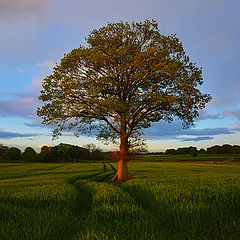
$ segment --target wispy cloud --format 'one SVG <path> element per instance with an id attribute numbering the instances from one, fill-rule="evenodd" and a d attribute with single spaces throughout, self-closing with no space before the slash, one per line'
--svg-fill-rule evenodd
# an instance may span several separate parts
<path id="1" fill-rule="evenodd" d="M 23 73 L 21 74 L 28 72 L 26 70 L 21 68 L 17 68 L 17 71 L 21 73 Z"/>
<path id="2" fill-rule="evenodd" d="M 39 136 L 42 134 L 34 133 L 24 133 L 12 132 L 0 130 L 0 139 L 8 139 L 17 138 L 21 138 L 32 137 Z"/>
<path id="3" fill-rule="evenodd" d="M 213 137 L 218 135 L 222 135 L 234 134 L 234 129 L 229 129 L 224 127 L 220 128 L 215 128 L 195 129 L 197 128 L 184 129 L 179 121 L 169 124 L 164 122 L 156 123 L 150 128 L 145 130 L 145 136 L 149 139 L 169 139 L 185 141 L 197 141 L 213 139 Z M 192 138 L 184 138 L 179 136 L 192 136 Z M 194 136 L 198 136 L 195 139 Z M 187 139 L 192 139 L 190 140 Z"/>
<path id="4" fill-rule="evenodd" d="M 219 119 L 224 117 L 224 115 L 220 112 L 215 113 L 211 114 L 209 114 L 205 109 L 201 111 L 199 117 L 197 117 L 196 121 L 204 120 L 209 119 Z"/>
<path id="5" fill-rule="evenodd" d="M 238 126 L 232 126 L 228 129 L 230 130 L 235 131 L 240 131 L 240 125 Z"/>
<path id="6" fill-rule="evenodd" d="M 51 147 L 53 145 L 50 143 L 44 143 L 46 144 L 41 144 L 37 145 L 37 148 L 40 149 L 44 146 Z"/>
<path id="7" fill-rule="evenodd" d="M 180 138 L 178 139 L 182 142 L 193 141 L 197 141 L 195 142 L 199 141 L 210 140 L 214 139 L 214 137 L 207 136 L 209 137 L 203 137 L 189 138 Z"/>
<path id="8" fill-rule="evenodd" d="M 20 117 L 28 119 L 34 119 L 37 117 L 36 114 L 36 110 L 38 105 L 37 100 L 33 97 L 21 97 L 23 98 L 19 98 L 4 100 L 0 100 L 0 116 L 3 117 Z"/>
<path id="9" fill-rule="evenodd" d="M 230 110 L 225 110 L 223 113 L 224 115 L 230 117 L 234 117 L 238 119 L 239 121 L 240 119 L 240 109 L 228 109 Z"/>
<path id="10" fill-rule="evenodd" d="M 0 18 L 1 20 L 10 21 L 18 20 L 19 22 L 19 18 L 34 17 L 39 17 L 46 15 L 49 10 L 47 6 L 47 1 L 45 0 L 14 0 L 8 1 L 10 0 L 1 0 L 0 3 Z"/>
<path id="11" fill-rule="evenodd" d="M 56 65 L 54 61 L 50 60 L 45 60 L 45 61 L 41 63 L 37 63 L 37 66 L 39 66 L 47 68 L 52 70 L 55 65 Z"/>

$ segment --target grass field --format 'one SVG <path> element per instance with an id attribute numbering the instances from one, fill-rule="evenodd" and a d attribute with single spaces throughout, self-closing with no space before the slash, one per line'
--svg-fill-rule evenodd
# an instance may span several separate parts
<path id="1" fill-rule="evenodd" d="M 117 239 L 136 240 L 147 239 L 165 240 L 212 239 L 240 239 L 240 165 L 181 163 L 129 162 L 130 173 L 138 178 L 121 185 L 104 182 L 113 175 L 113 170 L 116 164 L 111 165 L 102 163 L 54 164 L 41 164 L 37 163 L 21 164 L 5 163 L 0 164 L 0 240 L 26 240 L 30 239 L 41 240 L 58 240 L 64 239 L 68 240 L 93 239 L 112 240 Z"/>
<path id="2" fill-rule="evenodd" d="M 141 155 L 136 159 L 139 161 L 143 161 L 150 162 L 148 161 L 155 162 L 202 162 L 217 162 L 236 163 L 240 163 L 240 154 L 228 154 L 216 155 L 200 154 L 194 157 L 192 155 L 188 154 L 184 155 L 179 155 L 159 154 L 157 155 Z"/>

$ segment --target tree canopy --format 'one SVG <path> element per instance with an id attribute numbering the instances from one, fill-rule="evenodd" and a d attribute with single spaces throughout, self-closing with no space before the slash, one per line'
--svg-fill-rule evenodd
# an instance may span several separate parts
<path id="1" fill-rule="evenodd" d="M 43 118 L 43 124 L 56 124 L 57 127 L 52 135 L 59 136 L 63 130 L 72 129 L 76 135 L 89 132 L 94 129 L 97 131 L 97 138 L 102 140 L 115 142 L 120 141 L 119 169 L 114 179 L 125 182 L 129 177 L 126 162 L 130 146 L 140 135 L 142 129 L 150 127 L 151 123 L 162 120 L 170 122 L 176 119 L 181 119 L 185 127 L 192 124 L 200 109 L 204 108 L 206 103 L 210 101 L 210 95 L 201 93 L 198 86 L 203 84 L 202 70 L 192 63 L 186 54 L 182 44 L 175 35 L 166 36 L 160 33 L 157 22 L 147 20 L 143 22 L 128 22 L 111 23 L 99 29 L 93 30 L 86 39 L 87 45 L 76 48 L 62 58 L 60 63 L 54 67 L 53 73 L 43 81 L 43 89 L 39 98 L 45 103 L 38 111 L 38 115 Z"/>

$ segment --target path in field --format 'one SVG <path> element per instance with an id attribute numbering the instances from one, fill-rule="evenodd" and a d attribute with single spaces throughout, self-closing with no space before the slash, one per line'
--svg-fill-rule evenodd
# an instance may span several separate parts
<path id="1" fill-rule="evenodd" d="M 67 240 L 72 239 L 76 233 L 85 231 L 87 216 L 91 212 L 92 204 L 92 199 L 94 195 L 94 188 L 90 186 L 89 182 L 100 182 L 112 177 L 113 171 L 104 164 L 102 169 L 90 167 L 88 171 L 83 168 L 70 169 L 61 164 L 55 165 L 22 165 L 24 164 L 12 165 L 7 166 L 1 165 L 0 186 L 0 239 L 9 240 L 44 240 L 49 239 Z"/>
<path id="2" fill-rule="evenodd" d="M 113 165 L 105 163 L 101 164 L 96 164 L 7 164 L 0 167 L 0 239 L 9 240 L 49 240 L 53 239 L 64 240 L 137 240 L 167 240 L 208 240 L 212 239 L 225 240 L 238 240 L 240 235 L 240 175 L 238 166 L 221 166 L 181 164 L 177 165 L 141 163 L 131 170 L 138 178 L 123 184 L 107 183 L 114 175 L 116 171 Z"/>
<path id="3" fill-rule="evenodd" d="M 214 193 L 214 188 L 202 187 L 196 190 L 193 184 L 190 188 L 188 193 L 186 189 L 188 184 L 193 180 L 194 184 L 199 182 L 195 175 L 190 182 L 186 177 L 186 182 L 180 179 L 168 181 L 166 180 L 153 180 L 152 182 L 157 188 L 157 196 L 154 188 L 150 187 L 151 183 L 141 179 L 123 184 L 106 183 L 114 174 L 116 170 L 110 163 L 107 167 L 104 163 L 102 171 L 80 178 L 72 179 L 71 184 L 77 189 L 79 197 L 76 200 L 76 205 L 82 201 L 85 210 L 80 208 L 78 209 L 84 216 L 84 227 L 72 238 L 77 240 L 98 239 L 122 239 L 135 240 L 137 235 L 138 240 L 151 239 L 161 240 L 172 239 L 176 240 L 183 239 L 195 240 L 200 239 L 227 239 L 229 233 L 232 237 L 239 236 L 240 230 L 238 226 L 239 219 L 232 218 L 231 210 L 227 210 L 225 214 L 220 212 L 228 208 L 228 199 L 225 203 L 218 192 Z M 232 202 L 240 198 L 234 195 Z M 88 196 L 84 199 L 83 195 Z M 228 197 L 232 198 L 230 193 Z M 235 204 L 235 210 L 238 209 Z M 176 186 L 173 190 L 172 186 Z M 221 226 L 219 230 L 218 226 Z"/>
<path id="4" fill-rule="evenodd" d="M 135 240 L 137 235 L 139 240 L 149 239 L 163 239 L 163 229 L 159 229 L 158 228 L 160 222 L 158 217 L 159 213 L 159 208 L 156 200 L 154 194 L 150 192 L 146 194 L 145 189 L 141 189 L 136 186 L 126 186 L 122 184 L 106 183 L 115 175 L 116 169 L 110 163 L 107 167 L 104 163 L 103 170 L 84 177 L 72 178 L 69 182 L 77 189 L 76 208 L 76 212 L 79 212 L 84 223 L 82 228 L 74 237 L 74 239 L 125 239 L 126 235 L 122 233 L 128 233 L 126 240 Z M 139 196 L 145 197 L 140 200 Z M 167 232 L 166 234 L 164 239 L 167 239 Z M 161 230 L 161 237 L 159 230 Z"/>
<path id="5" fill-rule="evenodd" d="M 113 177 L 114 173 L 112 167 L 111 170 L 107 168 L 106 164 L 103 164 L 102 170 L 96 170 L 95 172 L 85 176 L 80 176 L 78 177 L 76 176 L 72 178 L 68 179 L 69 184 L 75 188 L 76 192 L 76 197 L 73 203 L 73 207 L 74 215 L 81 218 L 82 224 L 81 229 L 78 229 L 78 233 L 86 231 L 88 226 L 87 219 L 92 209 L 92 205 L 94 193 L 94 188 L 88 183 L 91 182 L 106 182 Z"/>
<path id="6" fill-rule="evenodd" d="M 103 166 L 103 170 L 101 171 L 96 171 L 96 173 L 90 174 L 86 176 L 75 177 L 68 180 L 71 185 L 77 190 L 77 194 L 74 205 L 75 205 L 74 210 L 80 214 L 82 218 L 85 218 L 88 214 L 91 209 L 92 199 L 94 193 L 92 188 L 88 186 L 88 181 L 92 181 L 97 182 L 107 181 L 113 174 L 112 171 L 105 169 L 105 163 Z"/>

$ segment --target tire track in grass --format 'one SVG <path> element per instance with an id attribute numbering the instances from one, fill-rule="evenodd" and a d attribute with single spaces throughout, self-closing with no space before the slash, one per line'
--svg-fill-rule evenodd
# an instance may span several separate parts
<path id="1" fill-rule="evenodd" d="M 167 239 L 176 240 L 185 239 L 183 240 L 202 239 L 200 238 L 196 238 L 196 233 L 194 227 L 192 230 L 189 224 L 188 219 L 189 215 L 185 213 L 183 209 L 178 209 L 177 202 L 173 205 L 166 201 L 157 201 L 155 194 L 152 191 L 140 186 L 134 185 L 120 185 L 121 189 L 129 194 L 139 206 L 145 210 L 148 214 L 154 223 L 153 227 L 154 231 L 154 239 L 160 239 L 160 237 L 167 240 Z"/>
<path id="2" fill-rule="evenodd" d="M 121 190 L 129 195 L 140 208 L 144 209 L 149 216 L 149 217 L 154 224 L 152 227 L 154 228 L 154 234 L 153 239 L 169 239 L 169 235 L 168 233 L 164 231 L 164 229 L 168 221 L 167 220 L 167 215 L 165 211 L 164 211 L 160 208 L 155 196 L 152 192 L 145 189 L 143 189 L 136 185 L 128 186 L 130 185 L 120 185 Z M 164 219 L 164 221 L 161 220 Z M 160 228 L 157 227 L 159 226 Z"/>
<path id="3" fill-rule="evenodd" d="M 92 207 L 93 197 L 95 190 L 90 186 L 89 182 L 101 182 L 106 181 L 113 175 L 112 171 L 107 170 L 107 168 L 105 164 L 103 164 L 103 169 L 101 170 L 96 170 L 96 172 L 88 175 L 86 176 L 81 176 L 75 177 L 68 179 L 69 184 L 72 185 L 76 193 L 75 194 L 75 198 L 72 205 L 72 210 L 74 215 L 78 221 L 80 220 L 81 222 L 77 231 L 73 236 L 72 236 L 74 240 L 75 235 L 87 229 L 87 221 L 88 216 L 91 211 Z"/>
<path id="4" fill-rule="evenodd" d="M 128 193 L 140 207 L 147 211 L 153 222 L 155 222 L 154 229 L 154 239 L 159 239 L 160 235 L 164 235 L 164 239 L 180 240 L 181 239 L 187 240 L 214 239 L 228 239 L 226 232 L 233 237 L 230 239 L 239 239 L 240 228 L 239 227 L 239 218 L 233 219 L 228 217 L 226 213 L 226 219 L 224 219 L 220 213 L 221 209 L 222 200 L 217 201 L 213 204 L 196 203 L 193 206 L 188 200 L 188 195 L 180 195 L 175 199 L 173 198 L 169 203 L 168 199 L 157 200 L 155 194 L 150 190 L 145 187 L 138 186 L 138 183 L 133 184 L 126 184 L 118 186 L 124 191 Z M 217 216 L 215 220 L 213 216 Z M 238 223 L 236 223 L 236 219 L 238 219 Z M 164 190 L 162 194 L 166 193 Z"/>
<path id="5" fill-rule="evenodd" d="M 86 218 L 85 219 L 85 227 L 81 232 L 78 232 L 74 239 L 122 239 L 135 240 L 137 236 L 140 240 L 147 239 L 151 240 L 154 239 L 168 239 L 161 236 L 154 238 L 155 234 L 153 234 L 155 229 L 152 224 L 152 214 L 139 203 L 124 187 L 124 185 L 112 183 L 109 185 L 104 183 L 112 178 L 116 171 L 115 167 L 110 164 L 111 171 L 107 170 L 105 165 L 103 165 L 103 171 L 96 174 L 92 174 L 84 178 L 88 187 L 92 188 L 91 203 L 88 209 Z M 130 223 L 134 225 L 130 231 L 129 226 Z M 122 232 L 126 232 L 127 234 L 121 235 Z M 138 219 L 139 223 L 133 220 Z"/>

